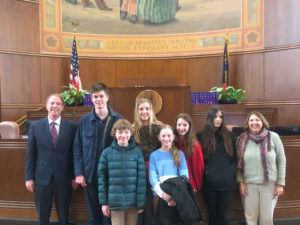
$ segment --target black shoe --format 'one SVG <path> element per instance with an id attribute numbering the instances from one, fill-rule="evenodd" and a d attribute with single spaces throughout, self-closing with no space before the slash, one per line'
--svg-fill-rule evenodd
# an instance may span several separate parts
<path id="1" fill-rule="evenodd" d="M 138 21 L 138 17 L 135 15 L 130 15 L 129 20 L 129 22 L 134 24 Z"/>
<path id="2" fill-rule="evenodd" d="M 127 16 L 127 12 L 120 10 L 120 18 L 121 20 L 125 20 Z"/>
<path id="3" fill-rule="evenodd" d="M 101 10 L 108 11 L 113 11 L 113 9 L 106 6 L 107 7 L 105 7 Z"/>

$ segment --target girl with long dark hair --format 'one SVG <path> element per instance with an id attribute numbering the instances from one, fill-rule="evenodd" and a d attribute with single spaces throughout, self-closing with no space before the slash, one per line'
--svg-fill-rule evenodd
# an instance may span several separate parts
<path id="1" fill-rule="evenodd" d="M 199 140 L 202 148 L 204 159 L 203 193 L 207 204 L 209 221 L 208 225 L 229 225 L 230 223 L 229 216 L 232 199 L 232 193 L 236 185 L 235 177 L 236 169 L 236 159 L 234 139 L 224 123 L 224 112 L 220 106 L 213 106 L 208 111 L 205 125 L 201 133 L 197 134 Z"/>

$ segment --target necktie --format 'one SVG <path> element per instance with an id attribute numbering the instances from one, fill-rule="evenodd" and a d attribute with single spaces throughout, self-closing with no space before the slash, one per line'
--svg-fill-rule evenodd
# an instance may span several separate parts
<path id="1" fill-rule="evenodd" d="M 52 138 L 53 144 L 56 145 L 56 141 L 58 136 L 56 126 L 55 128 L 56 123 L 55 122 L 51 122 L 50 127 L 50 131 Z"/>

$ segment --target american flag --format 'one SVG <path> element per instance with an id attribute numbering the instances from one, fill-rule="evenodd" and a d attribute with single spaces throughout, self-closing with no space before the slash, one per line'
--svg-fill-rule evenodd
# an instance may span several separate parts
<path id="1" fill-rule="evenodd" d="M 69 85 L 70 89 L 72 88 L 76 88 L 77 92 L 82 89 L 82 86 L 79 71 L 78 57 L 77 50 L 76 38 L 74 37 L 72 48 L 72 52 L 70 68 L 70 78 Z"/>

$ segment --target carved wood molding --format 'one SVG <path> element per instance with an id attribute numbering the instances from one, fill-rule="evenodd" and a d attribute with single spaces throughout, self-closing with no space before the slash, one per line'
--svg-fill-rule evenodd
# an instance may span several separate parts
<path id="1" fill-rule="evenodd" d="M 300 147 L 300 141 L 299 136 L 281 136 L 281 139 L 285 147 Z M 299 149 L 300 151 L 300 148 Z"/>
<path id="2" fill-rule="evenodd" d="M 11 149 L 18 150 L 22 151 L 27 149 L 27 140 L 23 139 L 0 139 L 0 151 L 3 151 Z"/>
<path id="3" fill-rule="evenodd" d="M 33 3 L 39 3 L 39 0 L 17 0 L 19 1 Z"/>
<path id="4" fill-rule="evenodd" d="M 18 209 L 35 209 L 35 203 L 33 202 L 17 201 L 12 201 L 0 200 L 0 208 L 13 208 L 17 210 Z"/>
<path id="5" fill-rule="evenodd" d="M 1 104 L 1 109 L 27 109 L 31 110 L 40 108 L 44 106 L 44 104 Z"/>
<path id="6" fill-rule="evenodd" d="M 256 102 L 243 102 L 243 105 L 250 106 L 268 106 L 266 105 L 270 106 L 285 105 L 300 105 L 300 100 L 295 100 L 291 101 L 272 101 Z"/>
<path id="7" fill-rule="evenodd" d="M 273 114 L 277 113 L 277 105 L 269 105 L 274 107 L 271 108 L 269 107 L 263 107 L 266 105 L 262 104 L 256 104 L 250 105 L 244 104 L 238 105 L 240 104 L 231 105 L 233 104 L 230 104 L 226 105 L 221 105 L 221 106 L 226 114 L 229 115 L 244 115 L 254 110 L 258 110 L 265 115 L 275 115 Z M 207 114 L 207 110 L 214 105 L 192 105 L 192 115 L 206 116 Z"/>
<path id="8" fill-rule="evenodd" d="M 271 47 L 264 48 L 260 49 L 249 50 L 245 50 L 233 51 L 229 53 L 232 55 L 240 55 L 249 54 L 266 53 L 271 52 L 288 50 L 292 49 L 296 49 L 300 48 L 300 44 L 292 44 L 290 45 L 286 45 Z M 186 59 L 198 58 L 215 57 L 222 57 L 223 53 L 221 52 L 219 53 L 209 53 L 198 55 L 177 56 L 161 57 L 157 56 L 153 57 L 146 57 L 130 58 L 130 60 L 134 60 L 155 59 L 181 59 L 179 58 Z M 55 55 L 37 52 L 25 51 L 16 50 L 8 49 L 0 49 L 0 53 L 8 54 L 25 55 L 35 56 L 48 57 L 68 57 L 71 55 L 67 54 L 59 54 Z M 91 59 L 106 59 L 124 60 L 124 57 L 113 57 L 89 56 L 82 56 L 78 58 Z M 38 3 L 38 0 L 18 0 L 20 1 L 36 3 Z"/>

